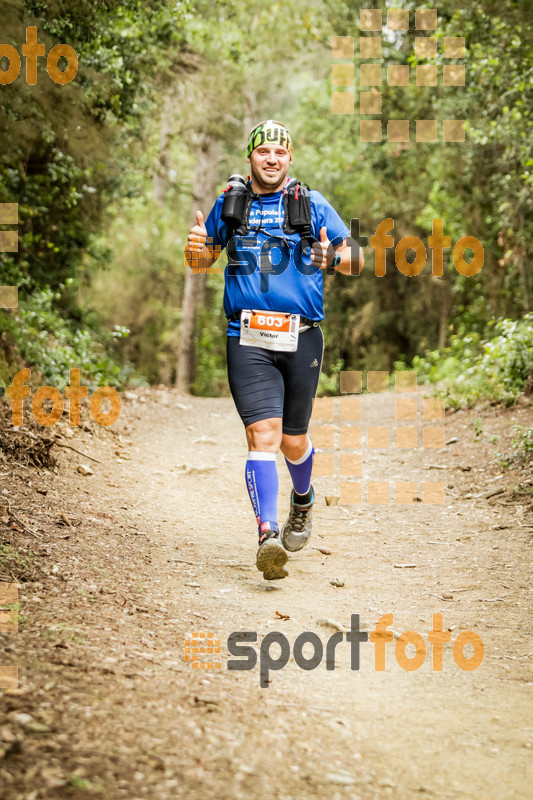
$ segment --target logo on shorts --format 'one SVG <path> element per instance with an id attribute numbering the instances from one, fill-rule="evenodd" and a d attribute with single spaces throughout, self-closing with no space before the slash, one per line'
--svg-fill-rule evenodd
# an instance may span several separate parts
<path id="1" fill-rule="evenodd" d="M 316 358 L 315 358 L 309 366 L 311 367 L 315 367 L 318 366 L 318 362 Z"/>

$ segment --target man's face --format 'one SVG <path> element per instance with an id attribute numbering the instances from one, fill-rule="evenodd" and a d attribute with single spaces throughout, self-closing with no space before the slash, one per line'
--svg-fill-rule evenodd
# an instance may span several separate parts
<path id="1" fill-rule="evenodd" d="M 292 161 L 292 157 L 288 150 L 283 146 L 272 144 L 265 144 L 259 146 L 253 150 L 247 160 L 251 165 L 251 175 L 260 190 L 265 193 L 271 193 L 276 191 L 284 185 L 289 166 Z"/>

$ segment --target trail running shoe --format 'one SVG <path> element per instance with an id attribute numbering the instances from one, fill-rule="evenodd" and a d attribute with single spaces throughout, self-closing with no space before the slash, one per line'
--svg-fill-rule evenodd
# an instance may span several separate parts
<path id="1" fill-rule="evenodd" d="M 294 491 L 291 492 L 289 517 L 285 524 L 283 525 L 280 536 L 281 543 L 286 550 L 290 552 L 295 552 L 301 550 L 307 543 L 311 535 L 312 529 L 312 509 L 315 497 L 313 488 L 311 485 L 312 499 L 310 503 L 305 505 L 300 505 L 294 502 Z"/>
<path id="2" fill-rule="evenodd" d="M 281 543 L 277 531 L 268 531 L 262 536 L 266 537 L 260 542 L 257 553 L 256 564 L 259 571 L 263 572 L 263 576 L 265 580 L 274 580 L 284 578 L 288 576 L 288 572 L 283 568 L 288 559 L 288 555 Z"/>

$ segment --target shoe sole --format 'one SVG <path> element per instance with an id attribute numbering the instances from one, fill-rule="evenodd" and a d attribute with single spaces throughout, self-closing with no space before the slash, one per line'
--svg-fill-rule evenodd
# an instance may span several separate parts
<path id="1" fill-rule="evenodd" d="M 284 568 L 284 564 L 288 561 L 288 556 L 279 539 L 270 539 L 263 543 L 260 547 L 257 554 L 256 563 L 258 570 L 262 572 L 265 580 L 274 580 L 284 578 L 288 576 L 288 572 Z"/>

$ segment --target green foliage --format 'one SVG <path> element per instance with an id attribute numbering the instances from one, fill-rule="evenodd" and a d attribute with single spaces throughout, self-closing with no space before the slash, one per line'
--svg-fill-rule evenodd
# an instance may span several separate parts
<path id="1" fill-rule="evenodd" d="M 533 462 L 533 428 L 523 426 L 517 423 L 511 425 L 513 433 L 511 453 L 496 452 L 501 467 L 506 469 L 515 468 L 524 468 L 529 469 Z M 528 489 L 529 493 L 533 491 L 533 486 L 529 485 Z M 524 487 L 515 487 L 520 492 Z"/>
<path id="2" fill-rule="evenodd" d="M 227 325 L 222 306 L 224 283 L 222 276 L 213 277 L 209 289 L 209 295 L 206 304 L 198 309 L 196 324 L 197 334 L 195 338 L 196 354 L 196 377 L 193 387 L 193 393 L 202 396 L 222 396 L 228 393 L 226 370 L 226 331 Z"/>
<path id="3" fill-rule="evenodd" d="M 515 457 L 519 460 L 526 463 L 533 461 L 533 427 L 528 428 L 517 424 L 512 426 L 514 433 L 512 444 L 515 452 Z"/>
<path id="4" fill-rule="evenodd" d="M 9 5 L 3 20 L 3 34 L 20 47 L 25 40 L 25 25 L 35 24 L 47 50 L 60 41 L 73 46 L 78 56 L 78 73 L 71 83 L 60 87 L 50 79 L 40 58 L 36 86 L 28 85 L 20 75 L 13 83 L 1 87 L 4 113 L 0 118 L 0 135 L 3 145 L 0 155 L 0 202 L 19 202 L 19 252 L 4 259 L 6 274 L 17 277 L 15 282 L 33 289 L 49 285 L 53 288 L 73 276 L 92 233 L 102 229 L 107 204 L 121 193 L 122 184 L 120 171 L 123 154 L 133 137 L 138 137 L 153 108 L 155 84 L 179 60 L 187 19 L 188 5 L 178 2 L 170 7 L 162 0 L 144 6 L 132 0 L 108 0 L 97 8 L 89 2 L 51 4 L 32 0 L 17 0 Z M 5 268 L 0 261 L 0 275 Z"/>
<path id="5" fill-rule="evenodd" d="M 417 371 L 419 383 L 426 382 L 436 383 L 445 382 L 445 388 L 438 391 L 450 406 L 457 408 L 467 406 L 472 406 L 481 401 L 512 405 L 520 395 L 528 378 L 533 372 L 533 314 L 526 314 L 521 320 L 493 320 L 487 329 L 491 336 L 483 341 L 477 334 L 463 339 L 459 335 L 452 336 L 451 344 L 440 357 L 437 351 L 430 352 L 424 357 L 417 356 L 412 360 L 410 368 Z M 396 369 L 406 369 L 405 362 L 396 362 Z"/>
<path id="6" fill-rule="evenodd" d="M 84 327 L 80 328 L 61 317 L 54 307 L 54 301 L 60 300 L 61 294 L 46 288 L 33 294 L 16 315 L 0 312 L 0 330 L 7 330 L 19 353 L 20 359 L 32 368 L 32 381 L 54 386 L 60 389 L 69 383 L 69 369 L 79 368 L 85 383 L 91 391 L 102 385 L 121 386 L 132 372 L 131 365 L 119 366 L 116 362 L 116 356 L 113 352 L 115 342 L 128 335 L 127 329 L 117 326 L 111 333 L 103 331 L 97 332 Z M 0 375 L 1 381 L 9 381 L 13 375 Z"/>
<path id="7" fill-rule="evenodd" d="M 428 383 L 436 383 L 450 379 L 454 379 L 461 375 L 465 365 L 474 363 L 480 355 L 482 350 L 481 335 L 475 332 L 467 336 L 452 335 L 450 345 L 441 353 L 437 350 L 429 350 L 422 356 L 415 355 L 409 363 L 404 359 L 399 359 L 395 364 L 395 370 L 415 370 L 417 374 L 417 380 L 419 384 Z"/>
<path id="8" fill-rule="evenodd" d="M 19 551 L 12 545 L 6 542 L 0 545 L 0 566 L 5 574 L 25 575 L 32 568 L 37 554 L 31 549 L 25 553 Z"/>
<path id="9" fill-rule="evenodd" d="M 74 773 L 69 776 L 69 786 L 74 789 L 86 791 L 94 791 L 95 787 L 93 783 L 88 779 Z"/>
<path id="10" fill-rule="evenodd" d="M 0 285 L 20 286 L 20 310 L 16 326 L 3 316 L 2 329 L 12 331 L 20 354 L 37 370 L 54 382 L 68 378 L 68 361 L 77 366 L 81 361 L 93 385 L 121 382 L 130 370 L 117 367 L 103 352 L 116 334 L 116 323 L 112 321 L 107 337 L 100 331 L 93 344 L 85 313 L 79 308 L 75 292 L 62 291 L 69 281 L 77 278 L 95 237 L 108 227 L 107 211 L 113 200 L 139 190 L 128 177 L 127 163 L 143 152 L 142 134 L 156 107 L 160 83 L 181 67 L 192 18 L 188 2 L 159 0 L 146 5 L 134 0 L 107 0 L 96 5 L 89 1 L 48 3 L 37 0 L 13 0 L 2 13 L 2 39 L 20 48 L 28 25 L 37 25 L 38 39 L 48 51 L 55 44 L 68 43 L 78 55 L 78 73 L 70 84 L 59 86 L 46 74 L 46 59 L 38 59 L 37 85 L 28 85 L 24 79 L 25 66 L 13 83 L 0 87 L 3 112 L 0 116 L 0 202 L 15 202 L 19 204 L 18 253 L 0 253 Z M 86 261 L 93 273 L 109 258 L 109 248 Z M 0 364 L 6 367 L 13 344 L 4 336 Z M 43 346 L 50 336 L 54 343 L 50 350 Z M 31 339 L 25 342 L 23 336 L 26 329 Z M 148 173 L 148 164 L 139 159 Z"/>
<path id="11" fill-rule="evenodd" d="M 172 383 L 176 368 L 178 335 L 181 316 L 181 299 L 184 285 L 182 243 L 175 230 L 175 218 L 172 207 L 160 208 L 152 199 L 147 189 L 139 195 L 112 207 L 112 222 L 106 235 L 93 239 L 91 253 L 84 261 L 84 297 L 87 304 L 105 327 L 111 330 L 118 324 L 129 330 L 128 339 L 121 343 L 120 356 L 135 365 L 137 379 L 157 383 Z M 108 246 L 111 251 L 110 263 L 102 263 L 101 257 Z"/>
<path id="12" fill-rule="evenodd" d="M 483 432 L 483 423 L 481 418 L 477 417 L 473 422 L 474 434 L 474 439 L 477 439 L 476 440 L 480 438 Z"/>
<path id="13" fill-rule="evenodd" d="M 319 379 L 319 382 L 317 392 L 317 396 L 335 396 L 339 394 L 339 389 L 340 373 L 344 368 L 344 363 L 342 359 L 339 359 L 333 364 L 328 374 L 322 369 Z"/>

